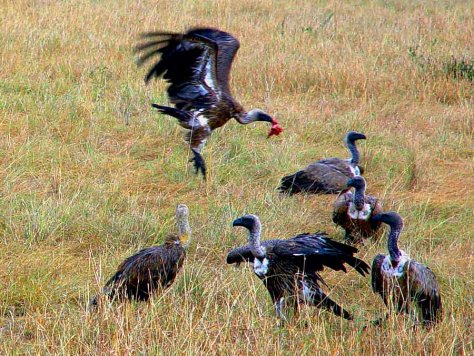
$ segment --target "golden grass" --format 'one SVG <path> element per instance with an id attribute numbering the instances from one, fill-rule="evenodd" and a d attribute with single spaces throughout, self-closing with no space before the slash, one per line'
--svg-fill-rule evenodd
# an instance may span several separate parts
<path id="1" fill-rule="evenodd" d="M 79 1 L 30 1 L 1 1 L 0 45 L 0 257 L 4 265 L 0 273 L 0 354 L 184 353 L 189 354 L 338 354 L 472 354 L 473 322 L 474 140 L 474 82 L 449 78 L 442 72 L 442 65 L 449 57 L 474 59 L 474 7 L 470 2 L 390 1 L 339 2 L 289 1 Z M 231 228 L 231 220 L 248 211 L 262 216 L 264 238 L 289 237 L 299 232 L 325 230 L 340 240 L 343 234 L 330 223 L 332 196 L 279 197 L 275 189 L 281 177 L 320 157 L 347 156 L 341 139 L 349 129 L 363 131 L 369 139 L 361 145 L 370 193 L 383 198 L 385 208 L 397 210 L 405 217 L 406 229 L 401 239 L 402 248 L 434 270 L 441 284 L 445 314 L 443 322 L 431 331 L 414 330 L 408 316 L 393 317 L 384 327 L 361 330 L 366 323 L 386 312 L 381 300 L 371 292 L 369 280 L 351 273 L 323 272 L 333 297 L 356 315 L 352 324 L 315 308 L 304 308 L 300 317 L 279 328 L 266 290 L 249 269 L 237 270 L 225 265 L 226 251 L 245 242 L 245 232 Z M 144 69 L 136 69 L 132 48 L 140 32 L 153 29 L 180 30 L 200 24 L 223 28 L 239 37 L 242 45 L 233 68 L 232 86 L 235 96 L 248 107 L 259 107 L 278 117 L 286 130 L 279 138 L 266 139 L 263 125 L 238 126 L 234 121 L 214 133 L 203 153 L 210 167 L 207 183 L 192 173 L 181 131 L 171 119 L 159 116 L 149 107 L 150 102 L 166 103 L 163 81 L 143 86 Z M 177 202 L 190 205 L 194 239 L 184 269 L 173 287 L 149 303 L 107 306 L 90 316 L 84 306 L 122 259 L 142 247 L 161 242 L 167 231 L 174 229 L 173 212 Z M 361 247 L 360 256 L 368 262 L 386 248 L 384 241 Z M 410 56 L 410 47 L 433 64 L 428 68 Z"/>

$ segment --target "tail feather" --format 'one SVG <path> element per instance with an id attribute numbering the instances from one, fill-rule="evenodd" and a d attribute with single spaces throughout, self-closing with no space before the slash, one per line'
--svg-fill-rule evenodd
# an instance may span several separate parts
<path id="1" fill-rule="evenodd" d="M 323 298 L 320 302 L 318 306 L 321 306 L 332 312 L 336 315 L 342 317 L 347 320 L 353 320 L 353 318 L 352 314 L 347 311 L 340 306 L 334 301 L 324 294 L 323 293 Z"/>
<path id="2" fill-rule="evenodd" d="M 191 127 L 191 122 L 193 117 L 191 112 L 182 110 L 175 108 L 171 107 L 163 106 L 153 103 L 152 107 L 156 108 L 160 113 L 168 115 L 178 119 L 180 126 L 187 129 L 191 129 L 194 127 Z"/>
<path id="3" fill-rule="evenodd" d="M 355 257 L 348 257 L 346 261 L 349 265 L 353 267 L 357 272 L 363 276 L 367 275 L 370 271 L 370 267 L 367 263 L 360 259 Z"/>
<path id="4" fill-rule="evenodd" d="M 277 189 L 281 192 L 285 192 L 291 194 L 293 194 L 301 192 L 301 188 L 299 186 L 296 182 L 300 177 L 303 172 L 302 171 L 298 171 L 297 173 L 283 177 L 281 180 L 280 187 Z"/>
<path id="5" fill-rule="evenodd" d="M 340 191 L 328 186 L 322 182 L 318 181 L 313 178 L 308 178 L 305 171 L 301 170 L 292 175 L 289 175 L 282 178 L 280 187 L 278 188 L 280 192 L 285 193 L 294 194 L 302 192 L 313 193 L 334 194 Z"/>

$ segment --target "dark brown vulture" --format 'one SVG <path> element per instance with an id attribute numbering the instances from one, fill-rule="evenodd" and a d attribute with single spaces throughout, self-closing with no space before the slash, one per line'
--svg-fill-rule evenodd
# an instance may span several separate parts
<path id="1" fill-rule="evenodd" d="M 314 193 L 335 194 L 340 192 L 346 188 L 347 179 L 363 174 L 362 167 L 359 166 L 360 155 L 355 143 L 356 140 L 366 139 L 365 135 L 361 133 L 350 131 L 345 135 L 345 143 L 351 154 L 351 159 L 346 159 L 332 158 L 320 160 L 309 165 L 304 169 L 293 174 L 282 178 L 280 187 L 278 189 L 282 192 L 293 194 L 302 192 L 307 193 Z"/>
<path id="2" fill-rule="evenodd" d="M 343 318 L 351 320 L 353 316 L 341 307 L 324 293 L 319 284 L 321 282 L 325 284 L 322 278 L 318 273 L 327 267 L 337 271 L 347 272 L 345 263 L 353 267 L 364 277 L 369 271 L 369 266 L 363 261 L 353 256 L 358 250 L 353 247 L 331 240 L 325 233 L 301 234 L 287 240 L 268 240 L 260 243 L 260 234 L 261 226 L 259 218 L 254 215 L 246 215 L 233 221 L 233 226 L 243 226 L 249 230 L 248 245 L 231 250 L 227 256 L 227 264 L 239 264 L 243 262 L 252 263 L 254 272 L 264 283 L 276 308 L 277 316 L 281 319 L 286 320 L 282 310 L 283 304 L 287 303 L 293 307 L 297 314 L 300 303 L 324 308 Z"/>
<path id="3" fill-rule="evenodd" d="M 254 109 L 247 112 L 231 95 L 229 84 L 229 77 L 232 64 L 236 53 L 240 46 L 239 41 L 230 34 L 213 28 L 194 28 L 185 33 L 152 32 L 141 35 L 145 42 L 137 46 L 137 51 L 141 52 L 139 66 L 155 56 L 162 56 L 152 66 L 145 78 L 145 83 L 154 77 L 158 78 L 162 76 L 170 85 L 167 90 L 170 102 L 175 106 L 170 107 L 154 104 L 152 105 L 161 112 L 177 119 L 180 126 L 188 130 L 187 139 L 193 154 L 193 158 L 196 174 L 200 170 L 205 178 L 206 168 L 201 151 L 207 139 L 212 131 L 224 125 L 232 118 L 236 119 L 240 124 L 247 124 L 257 121 L 269 122 L 273 125 L 268 136 L 278 135 L 282 130 L 276 119 L 259 109 Z"/>
<path id="4" fill-rule="evenodd" d="M 382 213 L 382 206 L 380 201 L 375 197 L 369 195 L 365 195 L 366 185 L 365 179 L 360 175 L 351 179 L 347 182 L 347 186 L 355 189 L 354 194 L 349 190 L 343 191 L 337 198 L 334 204 L 333 217 L 332 215 L 333 222 L 345 229 L 345 239 L 353 243 L 358 243 L 363 241 L 363 239 L 380 236 L 380 229 L 381 223 L 370 220 L 371 216 Z"/>
<path id="5" fill-rule="evenodd" d="M 372 265 L 372 285 L 373 291 L 379 294 L 389 309 L 394 308 L 396 312 L 404 312 L 413 316 L 416 322 L 422 322 L 424 326 L 428 327 L 434 324 L 441 318 L 442 308 L 440 289 L 433 272 L 427 267 L 411 259 L 403 251 L 399 250 L 397 243 L 400 234 L 403 228 L 403 221 L 400 215 L 395 212 L 386 212 L 372 217 L 372 220 L 385 223 L 390 226 L 390 231 L 388 235 L 388 255 L 379 254 L 374 259 Z"/>
<path id="6" fill-rule="evenodd" d="M 186 249 L 190 241 L 191 232 L 189 224 L 189 212 L 187 206 L 180 204 L 176 210 L 176 215 L 178 230 L 178 234 L 171 234 L 166 237 L 163 245 L 146 248 L 129 257 L 122 262 L 119 266 L 116 273 L 109 279 L 102 291 L 101 294 L 112 300 L 117 300 L 132 299 L 142 301 L 146 301 L 156 292 L 168 288 L 174 281 L 183 264 L 186 254 Z M 97 306 L 100 297 L 100 293 L 92 299 L 89 305 L 91 307 Z"/>

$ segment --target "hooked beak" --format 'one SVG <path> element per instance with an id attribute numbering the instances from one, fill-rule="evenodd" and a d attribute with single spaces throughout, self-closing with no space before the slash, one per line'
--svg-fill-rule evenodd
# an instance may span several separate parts
<path id="1" fill-rule="evenodd" d="M 243 223 L 242 219 L 240 218 L 234 220 L 232 225 L 233 227 L 240 226 L 244 226 Z"/>

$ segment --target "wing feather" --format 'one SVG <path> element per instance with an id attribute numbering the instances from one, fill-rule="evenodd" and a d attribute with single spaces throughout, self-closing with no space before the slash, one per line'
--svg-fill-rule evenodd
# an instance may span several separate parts
<path id="1" fill-rule="evenodd" d="M 347 271 L 344 264 L 347 263 L 363 276 L 368 273 L 370 267 L 363 261 L 353 256 L 359 251 L 355 247 L 340 243 L 331 239 L 324 233 L 318 233 L 314 234 L 303 234 L 287 240 L 279 240 L 277 244 L 273 247 L 272 252 L 280 258 L 284 258 L 299 259 L 301 265 L 306 270 L 321 271 L 325 266 L 337 271 L 341 270 L 345 272 Z"/>
<path id="2" fill-rule="evenodd" d="M 231 34 L 212 28 L 194 28 L 183 34 L 166 32 L 151 32 L 145 33 L 140 37 L 146 41 L 135 47 L 136 51 L 142 53 L 137 64 L 142 65 L 155 56 L 161 56 L 159 60 L 151 66 L 145 78 L 147 83 L 152 77 L 162 77 L 170 83 L 168 90 L 169 100 L 178 106 L 185 105 L 195 109 L 206 108 L 215 104 L 221 98 L 223 91 L 230 94 L 229 85 L 229 75 L 232 63 L 240 44 Z"/>

